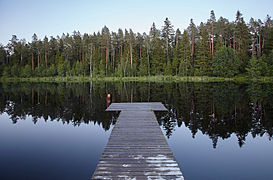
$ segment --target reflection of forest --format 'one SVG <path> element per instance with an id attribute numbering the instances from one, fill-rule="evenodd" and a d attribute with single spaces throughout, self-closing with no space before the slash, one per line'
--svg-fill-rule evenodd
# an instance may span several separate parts
<path id="1" fill-rule="evenodd" d="M 225 139 L 230 137 L 234 133 L 238 139 L 238 143 L 240 147 L 244 144 L 247 135 L 250 131 L 253 137 L 267 135 L 271 141 L 273 130 L 273 104 L 271 100 L 273 99 L 273 84 L 248 84 L 220 83 L 212 83 L 208 84 L 195 83 L 182 84 L 167 84 L 165 96 L 167 96 L 169 113 L 162 116 L 161 121 L 166 131 L 166 135 L 169 137 L 174 129 L 176 122 L 179 127 L 183 123 L 191 130 L 193 138 L 199 129 L 204 134 L 208 135 L 213 140 L 213 147 L 215 147 L 219 138 Z M 172 91 L 167 91 L 170 89 L 175 89 Z"/>
<path id="2" fill-rule="evenodd" d="M 136 83 L 132 82 L 128 83 L 107 83 L 103 82 L 97 83 L 10 83 L 0 84 L 0 113 L 5 112 L 10 115 L 11 119 L 14 123 L 28 115 L 32 116 L 35 124 L 40 118 L 61 121 L 64 123 L 72 123 L 75 125 L 92 122 L 101 125 L 107 131 L 115 121 L 117 114 L 106 113 L 106 97 L 107 93 L 111 93 L 113 102 L 124 102 L 159 101 L 163 102 L 169 110 L 169 113 L 157 114 L 160 116 L 159 122 L 166 131 L 167 138 L 171 136 L 173 131 L 177 126 L 180 127 L 183 123 L 191 130 L 193 138 L 199 129 L 204 134 L 208 135 L 212 140 L 215 148 L 219 137 L 223 139 L 229 138 L 234 133 L 238 138 L 239 145 L 242 146 L 248 133 L 251 133 L 253 137 L 267 135 L 271 140 L 273 129 L 273 90 L 273 84 L 245 84 L 223 83 Z"/>
<path id="3" fill-rule="evenodd" d="M 101 125 L 105 130 L 109 129 L 111 124 L 115 122 L 117 115 L 105 112 L 106 106 L 105 100 L 106 94 L 104 86 L 93 87 L 89 84 L 81 84 L 73 83 L 75 84 L 59 83 L 20 83 L 16 84 L 0 84 L 0 112 L 6 112 L 14 123 L 21 119 L 25 119 L 26 116 L 31 115 L 35 124 L 41 117 L 46 121 L 49 119 L 63 122 L 64 123 L 73 123 L 73 125 L 78 126 L 82 123 L 88 123 L 92 122 Z"/>

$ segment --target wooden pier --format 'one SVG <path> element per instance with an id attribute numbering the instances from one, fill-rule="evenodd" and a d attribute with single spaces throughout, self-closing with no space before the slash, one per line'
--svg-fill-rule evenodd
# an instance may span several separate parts
<path id="1" fill-rule="evenodd" d="M 165 111 L 167 110 L 162 103 L 112 103 L 107 109 L 106 111 L 121 111 L 116 123 L 109 138 L 108 142 L 93 174 L 92 179 L 136 179 L 134 180 L 143 179 L 184 179 L 180 169 L 168 144 L 159 126 L 153 111 Z"/>

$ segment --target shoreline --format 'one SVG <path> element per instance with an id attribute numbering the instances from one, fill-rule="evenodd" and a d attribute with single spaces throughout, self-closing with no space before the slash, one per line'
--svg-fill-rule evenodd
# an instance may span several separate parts
<path id="1" fill-rule="evenodd" d="M 154 76 L 132 77 L 92 77 L 92 78 L 88 76 L 72 76 L 68 77 L 42 77 L 20 78 L 0 78 L 0 82 L 80 82 L 101 81 L 111 81 L 132 82 L 269 82 L 267 83 L 273 82 L 273 77 L 267 77 L 251 78 L 244 76 L 230 78 L 220 77 L 197 76 Z"/>

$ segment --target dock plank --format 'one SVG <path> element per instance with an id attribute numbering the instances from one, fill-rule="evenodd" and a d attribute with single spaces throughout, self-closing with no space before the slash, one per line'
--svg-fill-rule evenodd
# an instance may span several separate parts
<path id="1" fill-rule="evenodd" d="M 152 111 L 165 111 L 166 109 L 162 103 L 112 103 L 107 109 L 107 111 L 121 111 L 116 123 L 112 131 L 107 144 L 99 161 L 96 169 L 91 179 L 141 179 L 184 179 L 182 173 L 166 140 L 157 122 L 155 115 Z"/>
<path id="2" fill-rule="evenodd" d="M 121 111 L 126 110 L 126 111 L 130 110 L 135 111 L 145 111 L 149 110 L 154 111 L 165 111 L 167 110 L 162 103 L 156 102 L 149 102 L 145 103 L 141 102 L 142 103 L 113 103 L 105 110 L 108 111 Z M 142 118 L 143 116 L 145 114 L 142 114 Z"/>

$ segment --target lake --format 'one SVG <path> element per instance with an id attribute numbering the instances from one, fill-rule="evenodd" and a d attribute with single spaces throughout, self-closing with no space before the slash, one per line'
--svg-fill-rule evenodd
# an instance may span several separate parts
<path id="1" fill-rule="evenodd" d="M 172 150 L 185 178 L 189 180 L 206 179 L 211 180 L 224 179 L 243 180 L 266 180 L 273 177 L 273 144 L 272 140 L 273 128 L 273 83 L 235 83 L 231 82 L 219 83 L 169 83 L 163 82 L 159 83 L 145 82 L 94 82 L 90 83 L 0 83 L 0 179 L 6 180 L 21 179 L 35 180 L 52 179 L 75 179 L 79 180 L 90 179 L 107 142 L 109 136 L 119 114 L 104 111 L 110 104 L 107 94 L 111 94 L 111 102 L 162 102 L 169 111 L 164 113 L 156 113 L 159 124 Z"/>

